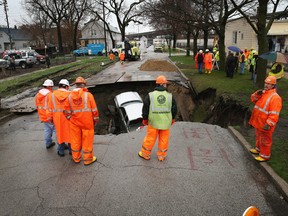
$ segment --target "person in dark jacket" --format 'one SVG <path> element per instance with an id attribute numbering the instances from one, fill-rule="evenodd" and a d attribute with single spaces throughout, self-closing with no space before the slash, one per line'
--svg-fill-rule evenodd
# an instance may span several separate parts
<path id="1" fill-rule="evenodd" d="M 229 52 L 227 59 L 227 77 L 233 78 L 234 73 L 236 65 L 236 61 L 234 56 L 232 52 Z"/>
<path id="2" fill-rule="evenodd" d="M 176 101 L 173 99 L 172 94 L 166 91 L 168 81 L 165 76 L 161 75 L 157 77 L 156 82 L 157 85 L 154 91 L 149 93 L 145 98 L 143 107 L 142 111 L 143 121 L 142 120 L 143 125 L 147 126 L 147 133 L 143 141 L 141 150 L 138 154 L 142 159 L 148 160 L 150 159 L 152 150 L 158 137 L 158 148 L 157 155 L 159 161 L 163 161 L 166 157 L 168 149 L 169 138 L 170 134 L 170 127 L 175 123 L 175 117 L 177 113 L 177 108 Z"/>

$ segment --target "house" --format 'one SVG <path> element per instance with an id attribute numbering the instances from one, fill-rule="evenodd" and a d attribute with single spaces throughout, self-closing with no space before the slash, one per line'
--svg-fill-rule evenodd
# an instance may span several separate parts
<path id="1" fill-rule="evenodd" d="M 241 18 L 234 19 L 227 22 L 226 26 L 225 35 L 225 47 L 232 46 L 236 46 L 242 49 L 248 48 L 249 49 L 253 48 L 258 51 L 258 43 L 257 36 L 253 29 L 247 22 L 245 18 L 241 17 Z M 284 19 L 282 20 L 275 20 L 272 25 L 268 33 L 267 37 L 269 44 L 269 51 L 288 52 L 288 19 Z"/>
<path id="2" fill-rule="evenodd" d="M 90 20 L 90 21 L 84 24 L 84 26 L 81 31 L 82 35 L 81 39 L 80 37 L 80 42 L 81 46 L 85 46 L 89 43 L 101 43 L 105 44 L 105 42 L 104 27 L 103 22 L 94 20 Z M 109 25 L 109 27 L 111 31 L 112 36 L 116 44 L 117 42 L 121 42 L 121 34 L 119 30 L 115 27 Z M 106 35 L 107 49 L 108 51 L 115 47 L 113 47 L 113 44 L 108 29 L 106 27 Z"/>
<path id="3" fill-rule="evenodd" d="M 27 33 L 20 29 L 17 29 L 16 25 L 14 28 L 10 28 L 10 32 L 12 45 L 12 49 L 17 49 L 26 48 L 30 47 L 31 36 L 27 34 Z M 0 27 L 0 53 L 1 53 L 8 49 L 11 49 L 10 45 L 9 32 L 8 28 L 6 27 Z"/>

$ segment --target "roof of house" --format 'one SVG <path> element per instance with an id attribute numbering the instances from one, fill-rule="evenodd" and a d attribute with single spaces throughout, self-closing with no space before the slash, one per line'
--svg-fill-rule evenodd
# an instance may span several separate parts
<path id="1" fill-rule="evenodd" d="M 83 30 L 89 23 L 94 23 L 98 25 L 104 29 L 104 23 L 100 21 L 94 20 L 96 19 L 91 19 L 91 20 L 84 24 Z M 120 32 L 117 27 L 112 26 L 109 24 L 108 24 L 111 31 L 112 32 L 116 33 L 120 33 Z"/>
<path id="2" fill-rule="evenodd" d="M 288 35 L 288 20 L 277 20 L 275 21 L 274 21 L 270 29 L 269 30 L 268 35 Z"/>
<path id="3" fill-rule="evenodd" d="M 19 40 L 17 41 L 24 40 L 30 40 L 31 38 L 31 36 L 25 32 L 23 30 L 14 28 L 10 28 L 10 32 L 12 40 L 16 41 Z M 7 34 L 8 35 L 9 33 L 7 32 L 9 32 L 7 27 L 0 27 L 0 32 L 3 32 Z"/>

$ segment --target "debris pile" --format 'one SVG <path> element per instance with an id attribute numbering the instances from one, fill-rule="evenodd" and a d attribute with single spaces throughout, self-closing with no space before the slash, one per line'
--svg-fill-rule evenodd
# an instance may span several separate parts
<path id="1" fill-rule="evenodd" d="M 139 69 L 142 71 L 157 71 L 170 72 L 174 72 L 178 71 L 177 67 L 169 62 L 165 60 L 148 60 L 143 64 L 141 65 Z"/>

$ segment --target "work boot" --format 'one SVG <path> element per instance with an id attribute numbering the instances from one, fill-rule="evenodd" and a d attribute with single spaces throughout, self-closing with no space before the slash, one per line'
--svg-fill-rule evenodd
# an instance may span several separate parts
<path id="1" fill-rule="evenodd" d="M 68 145 L 69 155 L 72 155 L 71 144 L 69 142 Z"/>
<path id="2" fill-rule="evenodd" d="M 249 150 L 252 154 L 259 154 L 259 151 L 257 149 L 253 148 Z"/>
<path id="3" fill-rule="evenodd" d="M 150 160 L 150 156 L 149 158 L 145 157 L 144 156 L 142 152 L 143 151 L 139 151 L 138 156 L 146 160 Z"/>
<path id="4" fill-rule="evenodd" d="M 53 142 L 51 143 L 47 145 L 46 144 L 46 149 L 48 149 L 54 146 L 55 144 L 55 142 Z"/>
<path id="5" fill-rule="evenodd" d="M 86 166 L 90 165 L 95 162 L 97 161 L 97 157 L 95 156 L 93 156 L 93 158 L 91 162 L 87 164 L 83 164 Z"/>
<path id="6" fill-rule="evenodd" d="M 64 148 L 65 150 L 69 149 L 69 147 L 66 143 L 62 143 L 64 144 Z"/>
<path id="7" fill-rule="evenodd" d="M 163 161 L 165 160 L 165 157 L 158 157 L 158 161 L 162 162 Z"/>
<path id="8" fill-rule="evenodd" d="M 76 164 L 79 164 L 81 162 L 79 161 L 75 161 L 72 157 L 72 161 Z"/>
<path id="9" fill-rule="evenodd" d="M 57 153 L 60 157 L 64 157 L 65 155 L 64 151 L 66 146 L 66 144 L 64 143 L 60 143 L 62 144 L 58 144 L 58 149 Z"/>
<path id="10" fill-rule="evenodd" d="M 262 158 L 261 156 L 257 156 L 256 158 L 255 156 L 255 160 L 256 160 L 260 162 L 264 162 L 270 160 L 268 159 Z"/>

